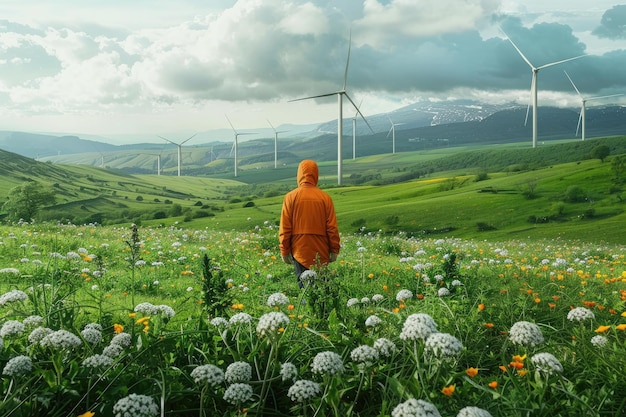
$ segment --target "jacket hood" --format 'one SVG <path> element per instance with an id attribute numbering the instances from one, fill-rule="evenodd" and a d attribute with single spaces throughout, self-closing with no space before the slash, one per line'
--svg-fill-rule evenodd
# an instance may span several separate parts
<path id="1" fill-rule="evenodd" d="M 318 182 L 319 173 L 318 166 L 316 162 L 312 160 L 303 160 L 299 165 L 298 169 L 297 178 L 298 186 L 307 185 L 317 186 Z"/>

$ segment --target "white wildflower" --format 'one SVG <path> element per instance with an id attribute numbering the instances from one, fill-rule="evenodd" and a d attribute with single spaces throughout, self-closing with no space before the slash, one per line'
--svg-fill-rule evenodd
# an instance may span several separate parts
<path id="1" fill-rule="evenodd" d="M 115 417 L 156 417 L 159 413 L 159 407 L 152 397 L 138 394 L 131 394 L 117 401 L 113 407 L 113 412 Z"/>
<path id="2" fill-rule="evenodd" d="M 449 358 L 458 356 L 461 352 L 463 348 L 462 343 L 455 337 L 446 333 L 433 333 L 425 340 L 425 350 L 431 353 L 438 358 Z"/>
<path id="3" fill-rule="evenodd" d="M 367 345 L 360 345 L 352 350 L 350 354 L 351 360 L 355 362 L 370 366 L 377 361 L 379 356 L 378 351 L 374 348 Z"/>
<path id="4" fill-rule="evenodd" d="M 567 319 L 572 322 L 576 321 L 577 322 L 581 322 L 590 319 L 596 318 L 593 312 L 587 308 L 583 307 L 576 307 L 569 311 L 567 315 Z"/>
<path id="5" fill-rule="evenodd" d="M 251 365 L 246 362 L 240 361 L 229 364 L 224 375 L 226 383 L 247 382 L 251 380 L 252 374 L 252 370 Z"/>
<path id="6" fill-rule="evenodd" d="M 22 291 L 15 289 L 1 295 L 0 298 L 0 305 L 4 306 L 5 304 L 21 301 L 28 299 L 28 295 Z"/>
<path id="7" fill-rule="evenodd" d="M 424 313 L 414 313 L 406 318 L 400 337 L 403 340 L 413 340 L 420 339 L 425 340 L 433 333 L 437 332 L 437 326 L 432 317 Z"/>
<path id="8" fill-rule="evenodd" d="M 391 413 L 391 417 L 441 417 L 440 413 L 434 405 L 428 402 L 412 398 L 399 404 L 395 407 Z"/>
<path id="9" fill-rule="evenodd" d="M 267 305 L 271 307 L 285 305 L 289 303 L 289 298 L 284 294 L 280 292 L 278 292 L 270 295 L 267 300 Z"/>
<path id="10" fill-rule="evenodd" d="M 229 386 L 224 393 L 223 399 L 231 404 L 235 405 L 239 405 L 248 401 L 252 399 L 253 393 L 253 389 L 249 384 L 243 383 L 236 383 Z"/>
<path id="11" fill-rule="evenodd" d="M 288 324 L 289 320 L 288 316 L 281 312 L 271 312 L 267 313 L 260 317 L 256 330 L 259 336 L 271 336 L 276 334 L 280 329 L 284 329 Z"/>
<path id="12" fill-rule="evenodd" d="M 289 362 L 286 362 L 281 364 L 280 374 L 283 382 L 289 380 L 293 381 L 297 378 L 298 374 L 298 371 L 296 367 L 293 363 Z"/>
<path id="13" fill-rule="evenodd" d="M 592 345 L 594 345 L 596 347 L 603 347 L 607 345 L 608 343 L 608 339 L 604 336 L 601 335 L 597 335 L 591 338 L 591 340 Z"/>
<path id="14" fill-rule="evenodd" d="M 375 327 L 381 324 L 382 323 L 382 319 L 375 315 L 371 315 L 366 319 L 365 323 L 366 327 Z"/>
<path id="15" fill-rule="evenodd" d="M 72 333 L 68 331 L 64 330 L 57 330 L 45 336 L 39 343 L 43 347 L 48 347 L 61 350 L 61 349 L 68 350 L 78 347 L 82 345 L 82 341 L 79 337 Z"/>
<path id="16" fill-rule="evenodd" d="M 12 358 L 8 361 L 3 369 L 2 374 L 11 377 L 19 376 L 24 375 L 32 371 L 33 364 L 32 363 L 32 359 L 28 356 L 20 355 Z"/>
<path id="17" fill-rule="evenodd" d="M 110 367 L 113 363 L 113 358 L 109 356 L 102 354 L 95 354 L 88 357 L 82 362 L 82 367 L 93 368 L 103 368 Z"/>
<path id="18" fill-rule="evenodd" d="M 298 380 L 290 387 L 287 394 L 292 401 L 301 403 L 316 397 L 320 395 L 321 391 L 321 385 L 313 381 L 307 380 Z"/>
<path id="19" fill-rule="evenodd" d="M 544 338 L 540 329 L 536 324 L 525 321 L 519 321 L 514 324 L 509 331 L 509 339 L 515 344 L 533 347 L 543 343 Z"/>
<path id="20" fill-rule="evenodd" d="M 549 374 L 563 373 L 563 366 L 555 356 L 549 353 L 543 352 L 544 353 L 539 353 L 531 357 L 531 361 L 536 367 L 539 372 Z"/>
<path id="21" fill-rule="evenodd" d="M 492 415 L 487 411 L 483 409 L 473 406 L 467 406 L 463 408 L 458 412 L 457 417 L 492 417 Z"/>
<path id="22" fill-rule="evenodd" d="M 224 373 L 220 368 L 214 365 L 210 364 L 201 365 L 193 369 L 191 373 L 191 376 L 196 384 L 207 384 L 211 386 L 215 386 L 219 385 L 223 383 L 225 378 Z"/>
<path id="23" fill-rule="evenodd" d="M 314 373 L 325 374 L 333 375 L 342 373 L 344 369 L 343 362 L 341 358 L 337 353 L 329 351 L 325 351 L 317 354 L 314 358 L 311 366 Z"/>
<path id="24" fill-rule="evenodd" d="M 19 321 L 15 320 L 7 320 L 0 329 L 0 337 L 6 338 L 12 336 L 20 336 L 25 332 L 25 328 L 24 324 Z"/>
<path id="25" fill-rule="evenodd" d="M 413 292 L 407 289 L 401 289 L 396 295 L 396 300 L 401 302 L 403 301 L 410 300 L 413 296 Z"/>
<path id="26" fill-rule="evenodd" d="M 380 338 L 375 341 L 373 346 L 378 352 L 380 356 L 389 357 L 396 351 L 396 345 L 390 340 L 386 338 Z"/>

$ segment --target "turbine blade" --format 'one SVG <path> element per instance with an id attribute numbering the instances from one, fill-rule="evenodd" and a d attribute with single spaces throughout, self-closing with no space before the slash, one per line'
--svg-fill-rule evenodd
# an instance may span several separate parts
<path id="1" fill-rule="evenodd" d="M 235 129 L 227 115 L 225 115 L 226 118 L 232 129 L 235 133 L 236 135 L 237 133 L 236 129 Z"/>
<path id="2" fill-rule="evenodd" d="M 564 71 L 565 74 L 576 91 L 578 95 L 582 98 L 582 96 L 580 92 L 577 88 L 573 81 L 566 71 Z"/>
<path id="3" fill-rule="evenodd" d="M 181 145 L 185 143 L 190 140 L 197 135 L 197 133 L 193 135 L 182 142 L 179 144 Z"/>
<path id="4" fill-rule="evenodd" d="M 387 139 L 393 130 L 394 126 L 394 125 L 392 125 L 386 136 Z"/>
<path id="5" fill-rule="evenodd" d="M 586 101 L 593 100 L 601 99 L 606 98 L 621 96 L 625 95 L 623 94 L 614 94 L 612 95 L 602 96 L 587 98 Z"/>
<path id="6" fill-rule="evenodd" d="M 269 120 L 270 119 L 266 119 L 270 125 L 273 131 L 276 133 L 276 130 L 272 124 Z"/>
<path id="7" fill-rule="evenodd" d="M 574 57 L 559 61 L 546 64 L 539 67 L 536 69 L 539 70 L 545 68 L 563 63 L 581 58 L 589 55 L 587 54 L 583 55 L 582 55 L 575 57 Z"/>
<path id="8" fill-rule="evenodd" d="M 347 58 L 344 76 L 343 89 L 344 92 L 346 90 L 348 73 L 349 64 L 351 47 L 351 31 L 350 29 L 349 40 L 349 45 Z"/>
<path id="9" fill-rule="evenodd" d="M 304 100 L 318 98 L 331 96 L 342 93 L 344 91 L 338 91 L 336 92 L 330 93 L 312 96 L 300 98 L 289 100 L 289 102 L 299 101 Z"/>
<path id="10" fill-rule="evenodd" d="M 576 138 L 578 135 L 578 133 L 581 125 L 582 117 L 582 106 L 580 111 L 577 125 L 575 136 Z"/>
<path id="11" fill-rule="evenodd" d="M 157 135 L 158 137 L 171 143 L 177 145 L 176 143 L 168 139 L 161 136 Z"/>
<path id="12" fill-rule="evenodd" d="M 531 96 L 528 103 L 527 108 L 524 126 L 528 125 L 527 124 L 530 108 L 532 101 L 533 92 L 534 82 L 534 76 L 533 79 L 531 81 L 531 88 L 530 90 Z"/>
<path id="13" fill-rule="evenodd" d="M 517 46 L 506 33 L 501 27 L 500 29 L 504 34 L 509 41 L 523 59 L 530 67 L 534 69 L 534 67 L 532 63 L 531 63 Z"/>
<path id="14" fill-rule="evenodd" d="M 361 112 L 354 102 L 346 92 L 341 93 L 344 94 L 357 111 L 358 113 L 364 121 L 372 133 L 374 133 L 373 129 L 372 128 L 367 120 Z"/>

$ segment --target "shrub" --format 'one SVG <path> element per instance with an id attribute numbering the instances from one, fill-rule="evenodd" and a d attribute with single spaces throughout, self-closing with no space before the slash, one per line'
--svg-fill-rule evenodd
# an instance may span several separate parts
<path id="1" fill-rule="evenodd" d="M 256 204 L 252 201 L 247 201 L 249 202 L 244 203 L 243 207 L 245 208 L 254 207 L 255 205 Z"/>

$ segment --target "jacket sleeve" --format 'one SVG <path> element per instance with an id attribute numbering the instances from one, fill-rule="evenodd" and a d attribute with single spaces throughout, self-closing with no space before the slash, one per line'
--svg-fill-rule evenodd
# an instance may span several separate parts
<path id="1" fill-rule="evenodd" d="M 279 231 L 279 246 L 281 255 L 291 255 L 291 238 L 293 226 L 292 221 L 292 206 L 290 196 L 286 195 L 283 201 L 280 220 Z"/>
<path id="2" fill-rule="evenodd" d="M 327 214 L 326 227 L 329 244 L 330 253 L 340 254 L 340 238 L 334 205 L 332 198 L 328 195 Z"/>

